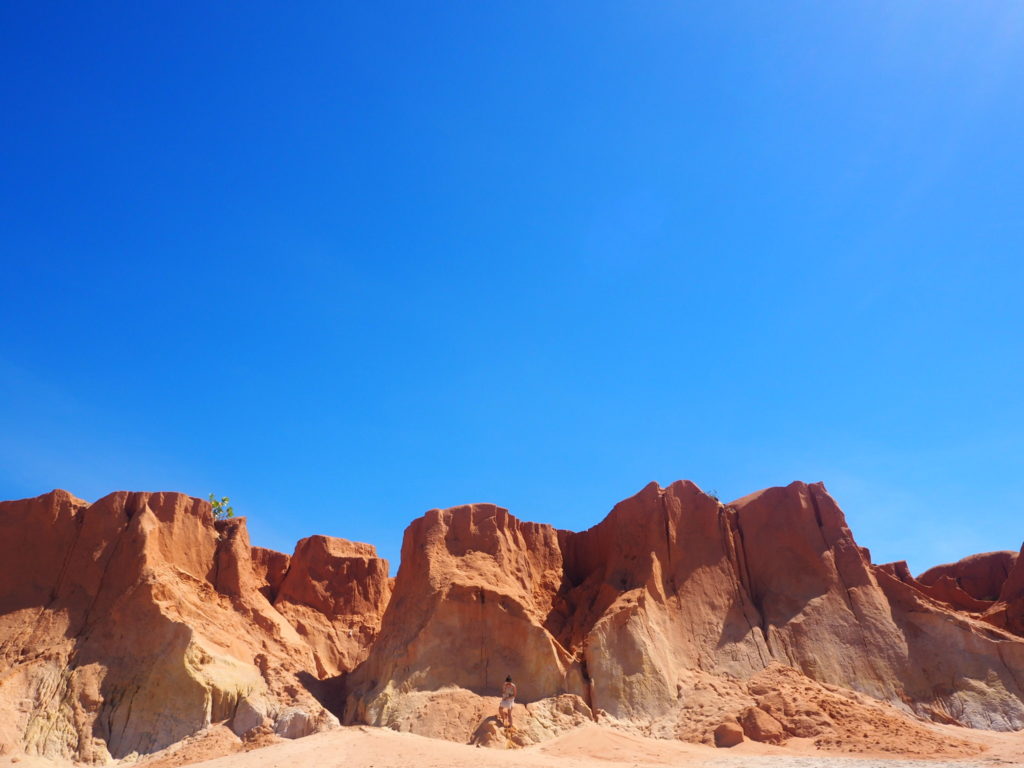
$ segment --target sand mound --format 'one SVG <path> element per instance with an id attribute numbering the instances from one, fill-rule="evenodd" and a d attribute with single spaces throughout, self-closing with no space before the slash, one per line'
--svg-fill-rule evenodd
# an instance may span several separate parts
<path id="1" fill-rule="evenodd" d="M 890 754 L 911 757 L 966 757 L 979 754 L 981 750 L 977 743 L 937 729 L 930 723 L 924 722 L 907 711 L 838 686 L 822 685 L 788 667 L 775 664 L 747 681 L 707 677 L 693 682 L 691 695 L 682 704 L 671 735 L 662 723 L 651 729 L 655 735 L 714 745 L 713 730 L 723 722 L 739 722 L 747 739 L 774 744 L 786 744 L 793 740 L 810 740 L 817 749 L 842 753 Z"/>

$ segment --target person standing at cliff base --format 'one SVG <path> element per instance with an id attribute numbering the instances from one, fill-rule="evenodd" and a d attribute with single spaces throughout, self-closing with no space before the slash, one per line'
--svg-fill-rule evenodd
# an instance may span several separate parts
<path id="1" fill-rule="evenodd" d="M 512 678 L 509 674 L 506 678 L 502 688 L 502 696 L 499 705 L 499 710 L 498 714 L 499 722 L 511 728 L 513 724 L 513 707 L 517 690 L 516 685 L 512 682 Z"/>

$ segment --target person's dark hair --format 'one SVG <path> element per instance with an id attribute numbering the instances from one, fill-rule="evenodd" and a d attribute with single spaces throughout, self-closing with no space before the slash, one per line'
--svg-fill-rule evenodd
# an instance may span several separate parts
<path id="1" fill-rule="evenodd" d="M 507 682 L 512 682 L 512 678 L 511 675 L 508 675 L 505 680 Z"/>

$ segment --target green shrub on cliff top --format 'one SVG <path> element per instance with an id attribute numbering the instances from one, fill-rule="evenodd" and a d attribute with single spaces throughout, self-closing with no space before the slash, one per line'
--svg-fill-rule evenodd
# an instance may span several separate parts
<path id="1" fill-rule="evenodd" d="M 234 516 L 233 506 L 229 505 L 230 500 L 227 496 L 217 499 L 213 493 L 209 493 L 209 499 L 213 509 L 214 520 L 225 520 Z"/>

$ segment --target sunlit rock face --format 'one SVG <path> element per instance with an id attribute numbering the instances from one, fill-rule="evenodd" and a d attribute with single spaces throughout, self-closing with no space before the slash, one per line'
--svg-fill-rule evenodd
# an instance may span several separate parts
<path id="1" fill-rule="evenodd" d="M 258 732 L 297 737 L 335 726 L 338 718 L 490 746 L 533 743 L 590 720 L 630 722 L 655 735 L 715 743 L 716 731 L 777 743 L 793 737 L 815 738 L 822 748 L 853 748 L 866 720 L 926 755 L 942 751 L 919 719 L 1001 730 L 1024 728 L 1024 558 L 1013 552 L 981 554 L 912 577 L 904 562 L 877 566 L 855 542 L 840 509 L 821 484 L 793 483 L 722 504 L 687 481 L 662 488 L 653 483 L 617 505 L 598 525 L 578 533 L 518 520 L 501 506 L 477 504 L 427 512 L 406 529 L 397 579 L 372 546 L 319 535 L 302 539 L 290 556 L 250 545 L 244 519 L 214 520 L 210 504 L 181 494 L 116 492 L 91 505 L 63 491 L 0 505 L 0 741 L 11 751 L 97 763 L 160 750 L 220 721 L 240 736 Z M 500 732 L 491 719 L 506 675 L 518 683 L 515 736 Z"/>
<path id="2" fill-rule="evenodd" d="M 404 698 L 453 686 L 493 697 L 507 673 L 520 682 L 520 696 L 529 702 L 569 694 L 614 718 L 644 722 L 670 720 L 707 676 L 744 680 L 780 663 L 817 682 L 855 690 L 920 716 L 982 728 L 1024 728 L 1024 641 L 912 577 L 898 564 L 878 567 L 854 540 L 841 511 L 821 484 L 766 489 L 724 506 L 687 481 L 662 488 L 653 483 L 620 504 L 599 524 L 579 534 L 519 521 L 499 506 L 473 505 L 429 512 L 407 528 L 395 591 L 367 660 L 347 677 L 348 719 L 417 730 Z M 989 592 L 1010 583 L 1011 569 L 997 576 L 1007 557 L 981 556 L 982 564 L 966 567 L 972 592 Z M 1020 593 L 1011 587 L 1000 605 L 1007 618 Z M 992 607 L 961 589 L 971 606 Z"/>
<path id="3" fill-rule="evenodd" d="M 371 546 L 320 537 L 319 547 L 301 544 L 293 557 L 250 546 L 243 517 L 215 522 L 209 503 L 175 493 L 114 493 L 90 505 L 61 490 L 34 499 L 0 503 L 0 584 L 0 741 L 33 754 L 96 763 L 164 748 L 215 722 L 274 726 L 287 710 L 301 710 L 308 732 L 337 722 L 299 681 L 337 675 L 365 655 L 390 592 L 386 562 L 376 557 Z M 293 566 L 301 573 L 299 589 L 287 589 Z M 344 632 L 344 642 L 330 642 L 331 633 Z M 328 566 L 326 553 L 337 553 Z"/>

